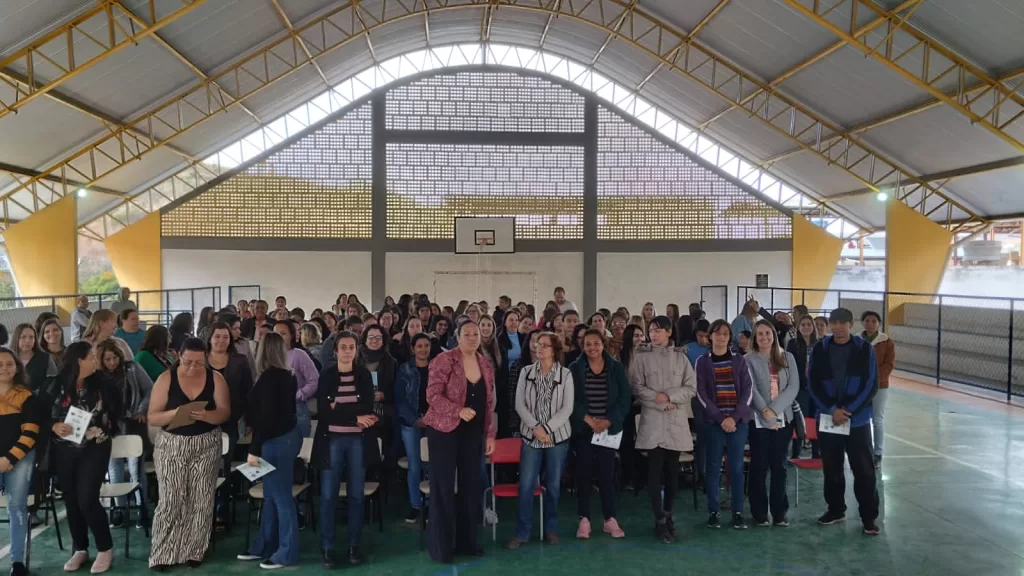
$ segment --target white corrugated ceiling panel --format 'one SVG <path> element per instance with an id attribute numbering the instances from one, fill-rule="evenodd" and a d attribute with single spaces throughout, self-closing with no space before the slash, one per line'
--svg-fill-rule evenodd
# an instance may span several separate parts
<path id="1" fill-rule="evenodd" d="M 6 114 L 0 121 L 0 161 L 28 168 L 42 169 L 56 159 L 62 158 L 64 153 L 93 138 L 102 127 L 97 120 L 58 102 L 45 98 L 40 98 L 27 104 L 15 114 Z"/>

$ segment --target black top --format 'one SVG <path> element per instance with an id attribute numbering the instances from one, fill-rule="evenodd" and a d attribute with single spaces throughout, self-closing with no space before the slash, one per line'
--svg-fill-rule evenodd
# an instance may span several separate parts
<path id="1" fill-rule="evenodd" d="M 85 379 L 80 388 L 76 383 L 62 386 L 61 391 L 53 404 L 51 415 L 51 425 L 55 422 L 64 422 L 71 406 L 93 414 L 89 426 L 100 428 L 106 437 L 111 438 L 118 434 L 122 415 L 121 398 L 111 379 L 101 372 L 97 371 Z M 94 441 L 84 440 L 80 447 Z"/>
<path id="2" fill-rule="evenodd" d="M 711 354 L 711 360 L 716 363 L 723 362 L 731 361 L 732 357 L 732 353 L 728 351 L 723 355 L 719 355 Z"/>
<path id="3" fill-rule="evenodd" d="M 417 367 L 419 375 L 418 400 L 418 408 L 419 416 L 421 417 L 426 414 L 429 407 L 427 399 L 427 386 L 429 379 L 429 366 L 425 366 L 423 367 Z"/>
<path id="4" fill-rule="evenodd" d="M 466 424 L 483 429 L 484 417 L 487 409 L 486 388 L 486 384 L 482 376 L 479 382 L 473 383 L 467 379 L 466 407 L 473 409 L 476 413 L 473 419 Z"/>
<path id="5" fill-rule="evenodd" d="M 222 368 L 209 367 L 223 376 L 228 386 L 231 403 L 231 413 L 229 418 L 222 426 L 225 430 L 231 427 L 236 427 L 247 407 L 247 396 L 253 385 L 253 375 L 247 358 L 240 353 L 228 352 L 228 363 Z"/>
<path id="6" fill-rule="evenodd" d="M 215 383 L 214 370 L 206 370 L 206 381 L 203 389 L 195 399 L 189 399 L 180 386 L 176 367 L 170 368 L 171 380 L 165 410 L 172 410 L 196 401 L 207 401 L 206 410 L 216 410 L 216 405 L 214 397 Z M 197 436 L 215 429 L 218 425 L 197 421 L 191 424 L 165 431 L 170 433 L 185 436 Z"/>
<path id="7" fill-rule="evenodd" d="M 252 439 L 247 453 L 259 456 L 264 442 L 284 435 L 292 431 L 297 426 L 295 397 L 297 392 L 297 381 L 295 375 L 289 370 L 272 367 L 262 373 L 248 395 L 248 405 L 246 415 L 246 423 L 253 428 Z"/>

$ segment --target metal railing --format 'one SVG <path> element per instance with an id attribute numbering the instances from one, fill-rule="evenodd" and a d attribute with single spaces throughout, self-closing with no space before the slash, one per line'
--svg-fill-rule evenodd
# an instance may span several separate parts
<path id="1" fill-rule="evenodd" d="M 861 331 L 859 319 L 864 312 L 870 310 L 880 314 L 885 333 L 897 344 L 896 369 L 934 378 L 937 383 L 952 382 L 1004 393 L 1008 401 L 1014 396 L 1024 396 L 1024 299 L 958 295 L 852 290 L 829 290 L 794 288 L 738 286 L 736 296 L 737 311 L 751 295 L 769 312 L 790 311 L 794 305 L 805 304 L 813 316 L 827 316 L 832 309 L 843 307 L 853 311 L 856 331 Z"/>

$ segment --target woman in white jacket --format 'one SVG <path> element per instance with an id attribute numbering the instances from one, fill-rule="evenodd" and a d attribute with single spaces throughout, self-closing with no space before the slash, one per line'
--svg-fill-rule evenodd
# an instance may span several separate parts
<path id="1" fill-rule="evenodd" d="M 751 352 L 745 356 L 752 380 L 752 399 L 755 426 L 750 435 L 751 458 L 748 493 L 752 515 L 756 526 L 770 526 L 768 516 L 770 508 L 772 521 L 776 527 L 787 527 L 788 498 L 786 492 L 786 469 L 789 446 L 793 432 L 793 403 L 799 391 L 799 374 L 796 361 L 791 353 L 783 351 L 779 344 L 776 330 L 770 322 L 761 319 L 755 326 Z M 766 477 L 770 469 L 771 475 L 770 495 L 766 488 Z"/>

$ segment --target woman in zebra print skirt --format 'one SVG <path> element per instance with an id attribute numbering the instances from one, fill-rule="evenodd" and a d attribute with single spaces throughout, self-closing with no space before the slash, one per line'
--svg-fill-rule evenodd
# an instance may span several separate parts
<path id="1" fill-rule="evenodd" d="M 178 408 L 200 400 L 206 403 L 205 409 L 192 411 L 190 424 L 161 432 L 155 444 L 154 458 L 159 488 L 159 503 L 155 512 L 149 566 L 157 572 L 169 566 L 185 563 L 196 568 L 202 561 L 208 546 L 213 518 L 214 498 L 221 456 L 221 432 L 218 426 L 229 419 L 231 410 L 228 386 L 221 375 L 206 367 L 206 343 L 196 338 L 189 338 L 184 344 L 177 364 L 159 377 L 152 390 L 148 418 L 151 426 L 165 427 L 171 422 Z"/>

